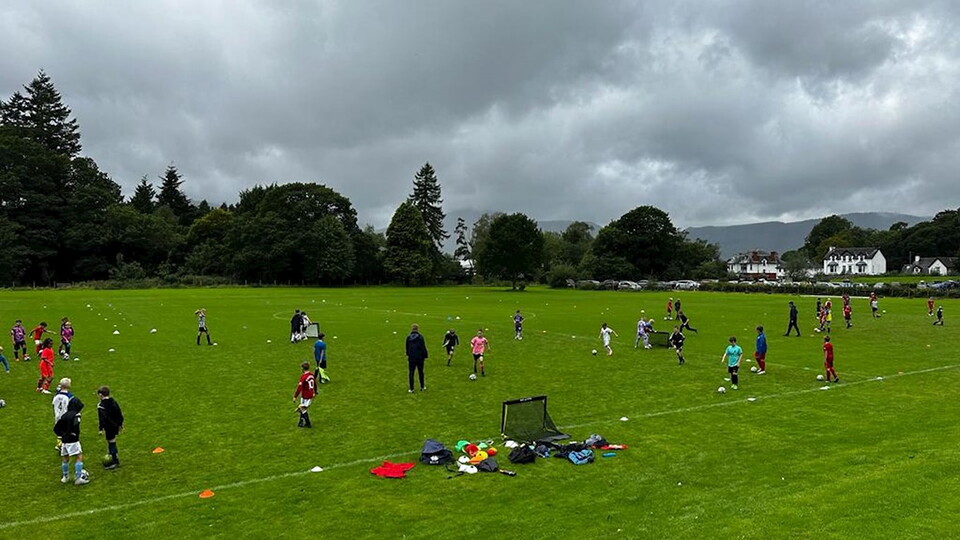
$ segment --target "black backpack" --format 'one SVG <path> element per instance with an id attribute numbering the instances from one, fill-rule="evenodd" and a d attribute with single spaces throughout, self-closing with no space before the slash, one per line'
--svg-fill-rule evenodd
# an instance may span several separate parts
<path id="1" fill-rule="evenodd" d="M 495 458 L 491 456 L 486 458 L 476 465 L 478 470 L 482 472 L 496 472 L 498 469 L 498 464 Z"/>
<path id="2" fill-rule="evenodd" d="M 522 444 L 512 450 L 508 456 L 511 463 L 518 464 L 522 464 L 533 463 L 536 458 L 536 454 L 527 444 Z"/>
<path id="3" fill-rule="evenodd" d="M 429 465 L 443 465 L 454 461 L 452 452 L 441 443 L 432 439 L 427 439 L 424 443 L 420 458 L 421 463 Z"/>

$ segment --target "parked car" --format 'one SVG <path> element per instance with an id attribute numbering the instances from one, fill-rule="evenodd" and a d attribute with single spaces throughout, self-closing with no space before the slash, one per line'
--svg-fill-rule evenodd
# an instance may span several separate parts
<path id="1" fill-rule="evenodd" d="M 641 287 L 638 283 L 634 282 L 625 280 L 626 281 L 620 281 L 617 286 L 617 290 L 628 290 L 632 291 L 641 290 Z"/>
<path id="2" fill-rule="evenodd" d="M 876 289 L 881 289 L 886 287 L 886 284 L 882 282 L 878 282 L 874 284 L 873 288 Z"/>
<path id="3" fill-rule="evenodd" d="M 694 290 L 699 289 L 700 283 L 696 281 L 690 280 L 680 280 L 676 282 L 674 287 L 679 290 Z"/>
<path id="4" fill-rule="evenodd" d="M 616 280 L 609 279 L 600 283 L 600 287 L 604 289 L 612 290 L 616 290 L 619 282 Z"/>
<path id="5" fill-rule="evenodd" d="M 594 280 L 581 280 L 576 282 L 576 287 L 584 289 L 592 289 L 599 288 L 601 282 Z"/>

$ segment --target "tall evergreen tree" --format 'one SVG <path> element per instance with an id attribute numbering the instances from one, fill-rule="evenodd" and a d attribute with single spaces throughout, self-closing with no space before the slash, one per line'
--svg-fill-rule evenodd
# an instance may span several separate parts
<path id="1" fill-rule="evenodd" d="M 169 165 L 161 179 L 162 181 L 160 190 L 157 199 L 157 206 L 167 206 L 177 218 L 181 225 L 188 225 L 192 222 L 193 214 L 193 207 L 190 201 L 181 189 L 183 182 L 182 178 L 175 165 Z"/>
<path id="2" fill-rule="evenodd" d="M 146 174 L 142 178 L 129 202 L 131 206 L 139 212 L 145 214 L 152 213 L 155 208 L 157 195 L 155 189 L 147 180 Z"/>
<path id="3" fill-rule="evenodd" d="M 471 257 L 471 253 L 468 241 L 466 235 L 466 226 L 465 221 L 462 217 L 458 217 L 455 233 L 456 248 L 454 252 L 454 257 L 459 260 L 469 260 Z"/>
<path id="4" fill-rule="evenodd" d="M 420 212 L 427 229 L 429 237 L 436 251 L 440 252 L 444 240 L 450 237 L 443 225 L 445 215 L 442 210 L 441 189 L 433 167 L 429 163 L 425 163 L 415 176 L 413 193 L 409 197 L 408 202 L 412 203 Z"/>
<path id="5" fill-rule="evenodd" d="M 0 120 L 6 125 L 23 129 L 23 135 L 58 154 L 70 157 L 76 157 L 81 150 L 79 126 L 75 118 L 71 118 L 72 112 L 63 102 L 60 94 L 47 74 L 42 69 L 29 85 L 25 86 L 26 95 L 16 92 L 7 103 L 0 104 Z"/>

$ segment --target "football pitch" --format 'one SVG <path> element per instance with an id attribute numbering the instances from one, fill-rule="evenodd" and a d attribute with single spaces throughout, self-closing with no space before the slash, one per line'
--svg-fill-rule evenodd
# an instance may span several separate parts
<path id="1" fill-rule="evenodd" d="M 0 491 L 0 538 L 322 537 L 327 538 L 542 538 L 563 536 L 637 538 L 943 538 L 960 536 L 960 403 L 960 337 L 951 318 L 960 303 L 944 299 L 946 327 L 933 327 L 923 299 L 881 299 L 882 319 L 871 319 L 867 299 L 854 298 L 853 329 L 835 317 L 832 333 L 840 384 L 817 382 L 822 369 L 822 334 L 813 333 L 815 298 L 764 294 L 678 293 L 697 333 L 687 332 L 685 366 L 678 367 L 673 351 L 633 349 L 636 321 L 642 315 L 655 317 L 657 330 L 670 330 L 675 322 L 662 320 L 669 292 L 627 293 L 532 288 L 520 294 L 493 288 L 242 289 L 4 292 L 0 310 L 7 329 L 19 317 L 28 330 L 42 320 L 56 332 L 60 318 L 68 315 L 77 331 L 72 350 L 79 361 L 57 361 L 55 378 L 72 377 L 74 393 L 84 401 L 82 443 L 92 481 L 87 486 L 61 485 L 49 396 L 36 393 L 36 354 L 28 364 L 14 362 L 9 338 L 3 344 L 12 372 L 0 375 Z M 380 479 L 368 471 L 383 461 L 416 461 L 425 438 L 434 438 L 452 448 L 459 439 L 498 439 L 502 400 L 548 394 L 551 417 L 577 441 L 595 433 L 630 448 L 582 467 L 554 457 L 516 466 L 500 454 L 500 467 L 517 471 L 516 477 L 484 473 L 454 477 L 443 468 L 418 464 L 405 479 Z M 289 318 L 300 307 L 326 332 L 331 383 L 322 385 L 310 411 L 314 429 L 298 429 L 292 397 L 303 361 L 312 360 L 312 341 L 289 344 Z M 118 439 L 122 467 L 105 472 L 99 464 L 107 446 L 96 430 L 96 387 L 109 384 L 126 417 L 126 430 Z M 749 360 L 758 324 L 766 326 L 769 345 L 766 375 L 753 375 L 745 362 L 739 391 L 730 390 L 720 359 L 730 335 L 737 336 Z M 416 322 L 427 340 L 426 391 L 408 394 L 404 338 Z M 472 360 L 467 343 L 479 327 L 488 336 L 487 376 L 471 382 Z M 449 368 L 439 343 L 447 328 L 456 328 L 462 342 Z M 194 311 L 202 306 L 215 346 L 197 345 Z M 788 299 L 798 303 L 802 337 L 785 337 Z M 613 357 L 604 356 L 598 334 L 603 321 L 616 330 Z M 519 308 L 526 318 L 523 341 L 514 340 L 512 314 Z"/>

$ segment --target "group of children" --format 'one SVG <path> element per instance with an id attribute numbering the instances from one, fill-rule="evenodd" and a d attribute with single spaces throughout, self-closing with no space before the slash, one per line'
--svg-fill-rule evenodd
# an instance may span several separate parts
<path id="1" fill-rule="evenodd" d="M 80 440 L 81 434 L 81 420 L 84 403 L 71 392 L 72 382 L 71 378 L 62 378 L 59 383 L 56 394 L 53 399 L 54 423 L 53 431 L 57 439 L 56 449 L 61 457 L 61 483 L 70 483 L 71 460 L 73 463 L 74 485 L 83 485 L 89 483 L 90 475 L 84 467 L 84 456 Z M 114 470 L 120 465 L 117 446 L 117 438 L 124 428 L 124 419 L 120 406 L 112 397 L 109 387 L 101 386 L 96 391 L 99 400 L 97 407 L 99 432 L 104 435 L 107 445 L 108 453 L 103 462 L 105 470 Z"/>

